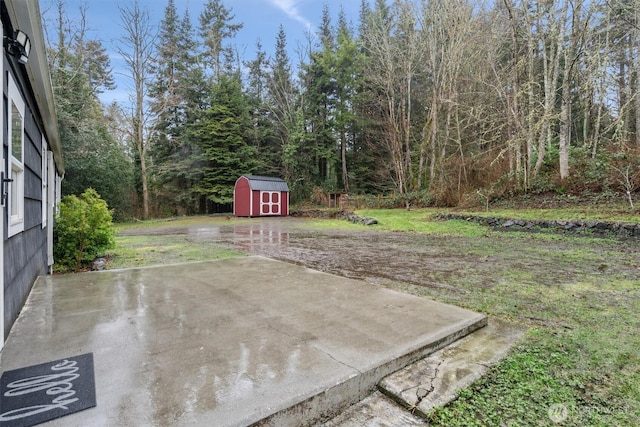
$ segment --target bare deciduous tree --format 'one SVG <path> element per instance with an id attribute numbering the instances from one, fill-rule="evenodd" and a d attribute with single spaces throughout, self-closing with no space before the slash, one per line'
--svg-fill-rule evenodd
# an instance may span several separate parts
<path id="1" fill-rule="evenodd" d="M 143 218 L 147 218 L 149 214 L 149 198 L 147 168 L 147 153 L 149 142 L 151 138 L 150 111 L 147 104 L 148 90 L 148 85 L 151 73 L 151 65 L 155 51 L 154 47 L 156 35 L 156 29 L 150 22 L 148 11 L 141 9 L 139 3 L 135 0 L 132 5 L 119 7 L 121 21 L 121 25 L 124 31 L 124 36 L 120 38 L 121 43 L 118 48 L 118 53 L 124 58 L 134 90 L 131 96 L 131 106 L 128 117 L 130 122 L 130 137 L 139 154 L 143 204 Z"/>
<path id="2" fill-rule="evenodd" d="M 401 195 L 406 195 L 412 185 L 412 147 L 411 143 L 412 125 L 413 84 L 421 58 L 421 44 L 418 39 L 419 35 L 411 3 L 403 0 L 393 3 L 398 12 L 397 16 L 389 17 L 379 8 L 372 13 L 365 36 L 365 42 L 370 60 L 367 78 L 378 94 L 383 119 L 384 145 L 390 157 L 396 188 Z"/>

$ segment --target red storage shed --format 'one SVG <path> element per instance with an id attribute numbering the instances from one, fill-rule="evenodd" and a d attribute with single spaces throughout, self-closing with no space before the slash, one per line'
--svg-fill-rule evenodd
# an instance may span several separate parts
<path id="1" fill-rule="evenodd" d="M 283 179 L 272 177 L 249 175 L 244 177 L 244 175 L 237 179 L 234 189 L 234 215 L 243 217 L 266 216 L 287 216 L 289 213 L 289 190 L 287 184 Z"/>

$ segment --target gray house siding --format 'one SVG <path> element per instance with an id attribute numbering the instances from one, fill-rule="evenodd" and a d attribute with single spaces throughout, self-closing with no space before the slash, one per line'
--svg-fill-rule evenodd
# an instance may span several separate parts
<path id="1" fill-rule="evenodd" d="M 4 321 L 4 338 L 8 336 L 10 330 L 21 310 L 37 277 L 47 273 L 52 262 L 53 214 L 57 208 L 60 181 L 64 175 L 64 161 L 54 102 L 53 90 L 46 53 L 39 0 L 0 0 L 0 15 L 2 32 L 5 39 L 3 54 L 0 58 L 1 104 L 2 110 L 0 132 L 3 138 L 2 150 L 4 163 L 0 162 L 0 168 L 5 174 L 22 178 L 11 183 L 11 198 L 1 206 L 0 225 L 0 284 L 0 295 L 3 299 L 0 303 L 0 321 Z M 10 96 L 23 114 L 23 160 L 12 162 L 9 150 L 9 138 Z M 18 30 L 27 35 L 31 43 L 31 50 L 26 59 L 13 49 L 6 48 Z M 15 196 L 20 197 L 21 204 L 15 210 Z M 43 155 L 48 173 L 43 176 Z M 15 217 L 11 227 L 11 211 Z M 48 147 L 43 147 L 43 140 L 47 143 Z M 0 351 L 4 343 L 4 339 L 0 343 Z"/>
<path id="2" fill-rule="evenodd" d="M 42 227 L 42 205 L 43 201 L 42 186 L 42 133 L 39 128 L 34 115 L 34 103 L 25 91 L 21 89 L 22 96 L 25 101 L 24 136 L 24 231 L 6 239 L 9 219 L 6 212 L 3 221 L 5 232 L 4 263 L 4 337 L 6 338 L 24 303 L 37 277 L 47 273 L 47 229 Z M 21 86 L 21 79 L 14 72 L 6 59 L 4 69 L 12 74 L 19 87 Z M 5 113 L 3 134 L 5 135 L 4 142 L 4 152 L 8 154 L 7 135 L 7 118 Z M 4 97 L 5 107 L 8 103 L 7 83 L 4 87 Z M 4 161 L 9 163 L 7 154 Z"/>
<path id="3" fill-rule="evenodd" d="M 11 327 L 17 318 L 38 275 L 43 275 L 47 273 L 46 236 L 43 229 L 39 226 L 31 228 L 9 239 L 5 248 L 5 280 L 4 301 L 5 305 L 4 314 L 5 325 L 4 338 L 8 336 Z"/>

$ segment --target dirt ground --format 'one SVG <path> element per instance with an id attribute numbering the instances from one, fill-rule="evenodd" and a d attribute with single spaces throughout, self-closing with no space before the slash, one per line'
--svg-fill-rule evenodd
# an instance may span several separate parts
<path id="1" fill-rule="evenodd" d="M 474 294 L 475 308 L 491 312 L 491 307 L 478 307 L 479 293 L 511 286 L 515 283 L 534 287 L 543 292 L 546 287 L 587 282 L 594 283 L 606 281 L 608 277 L 636 282 L 640 279 L 639 265 L 640 245 L 637 241 L 615 241 L 603 239 L 572 238 L 523 233 L 489 233 L 484 237 L 429 235 L 399 232 L 395 233 L 376 231 L 374 227 L 364 227 L 360 230 L 330 230 L 309 228 L 303 219 L 291 218 L 263 219 L 265 218 L 245 219 L 241 224 L 215 226 L 204 224 L 185 227 L 163 227 L 130 230 L 124 234 L 165 235 L 183 235 L 195 242 L 215 242 L 246 253 L 265 256 L 352 278 L 356 278 L 422 295 L 435 297 L 465 306 L 470 292 Z M 513 314 L 517 317 L 535 317 L 528 311 L 536 311 L 533 307 L 521 314 L 514 306 Z"/>

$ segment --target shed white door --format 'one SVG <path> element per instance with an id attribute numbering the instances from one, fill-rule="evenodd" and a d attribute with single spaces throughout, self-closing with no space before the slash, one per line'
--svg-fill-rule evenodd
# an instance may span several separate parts
<path id="1" fill-rule="evenodd" d="M 280 192 L 276 192 L 262 191 L 260 195 L 260 201 L 261 199 L 260 207 L 260 211 L 262 215 L 280 215 L 281 209 L 281 196 Z"/>

